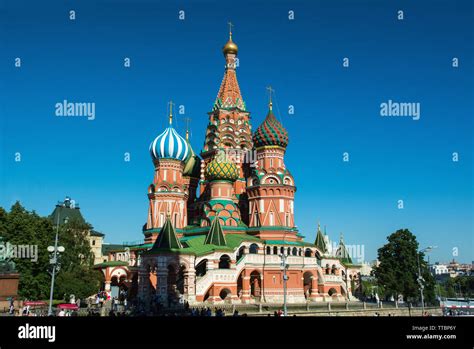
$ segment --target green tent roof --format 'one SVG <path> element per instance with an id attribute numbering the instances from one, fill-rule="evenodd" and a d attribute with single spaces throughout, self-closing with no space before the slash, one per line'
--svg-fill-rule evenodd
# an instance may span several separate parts
<path id="1" fill-rule="evenodd" d="M 320 229 L 320 225 L 318 223 L 318 229 L 316 238 L 315 243 L 314 243 L 319 250 L 323 253 L 326 253 L 327 251 L 326 243 L 324 238 L 323 234 Z"/>
<path id="2" fill-rule="evenodd" d="M 226 240 L 220 223 L 219 219 L 214 219 L 211 224 L 211 226 L 204 242 L 204 244 L 208 245 L 210 244 L 218 246 L 226 246 Z"/>
<path id="3" fill-rule="evenodd" d="M 337 257 L 345 264 L 353 264 L 352 260 L 350 256 L 344 243 L 342 233 L 341 235 L 339 245 L 339 246 L 336 252 L 336 257 Z"/>
<path id="4" fill-rule="evenodd" d="M 205 255 L 217 251 L 225 251 L 232 252 L 244 241 L 256 241 L 254 242 L 263 241 L 258 238 L 247 234 L 229 234 L 225 236 L 226 241 L 226 245 L 222 246 L 211 244 L 205 244 L 205 241 L 208 235 L 202 235 L 186 236 L 180 239 L 183 248 L 175 248 L 167 249 L 168 252 L 175 252 L 181 254 L 190 254 L 198 256 Z M 144 254 L 154 254 L 163 250 L 155 246 L 148 251 L 145 251 Z"/>
<path id="5" fill-rule="evenodd" d="M 65 219 L 67 218 L 70 220 L 76 220 L 80 222 L 81 223 L 85 223 L 85 221 L 78 207 L 74 208 L 68 205 L 69 206 L 67 206 L 63 204 L 58 204 L 55 208 L 51 215 L 48 217 L 52 220 L 53 224 L 57 224 L 58 221 L 60 225 L 61 225 L 65 223 Z"/>
<path id="6" fill-rule="evenodd" d="M 165 222 L 153 246 L 153 249 L 157 248 L 164 249 L 181 249 L 182 246 L 176 234 L 174 227 L 173 227 L 169 217 L 167 217 Z"/>

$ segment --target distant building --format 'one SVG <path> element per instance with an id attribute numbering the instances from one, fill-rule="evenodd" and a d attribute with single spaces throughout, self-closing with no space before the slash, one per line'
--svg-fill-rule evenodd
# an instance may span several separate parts
<path id="1" fill-rule="evenodd" d="M 472 264 L 461 264 L 457 262 L 453 259 L 447 266 L 449 273 L 451 277 L 465 276 L 472 275 Z"/>
<path id="2" fill-rule="evenodd" d="M 61 225 L 65 224 L 66 219 L 71 220 L 76 220 L 82 223 L 87 223 L 81 214 L 79 204 L 77 203 L 69 197 L 66 197 L 63 202 L 58 202 L 53 212 L 49 217 L 52 221 L 54 225 L 58 224 Z M 105 235 L 92 229 L 87 231 L 87 238 L 90 244 L 91 250 L 94 256 L 94 264 L 98 264 L 103 262 L 102 246 L 104 237 Z"/>
<path id="3" fill-rule="evenodd" d="M 370 276 L 373 269 L 373 267 L 371 263 L 365 262 L 361 264 L 360 274 L 363 276 Z"/>
<path id="4" fill-rule="evenodd" d="M 435 264 L 430 266 L 430 270 L 433 275 L 434 276 L 446 274 L 449 274 L 449 271 L 447 265 L 443 264 Z"/>

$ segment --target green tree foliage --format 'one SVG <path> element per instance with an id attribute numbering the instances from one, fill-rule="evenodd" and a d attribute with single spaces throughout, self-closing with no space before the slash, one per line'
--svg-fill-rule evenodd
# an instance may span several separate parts
<path id="1" fill-rule="evenodd" d="M 1 232 L 5 242 L 15 245 L 38 245 L 38 260 L 35 262 L 30 259 L 15 259 L 16 269 L 20 273 L 19 290 L 19 294 L 22 298 L 31 299 L 44 299 L 48 298 L 50 277 L 47 271 L 49 267 L 49 257 L 46 252 L 47 246 L 51 244 L 52 240 L 52 226 L 50 221 L 46 218 L 40 217 L 34 212 L 27 212 L 18 201 L 12 207 L 8 214 L 2 208 L 1 220 L 4 220 L 0 225 L 3 227 Z"/>
<path id="2" fill-rule="evenodd" d="M 456 298 L 474 298 L 474 276 L 456 276 L 458 277 L 446 279 L 446 282 L 437 285 L 437 291 L 441 297 Z"/>
<path id="3" fill-rule="evenodd" d="M 393 296 L 396 300 L 399 295 L 402 295 L 406 301 L 420 301 L 420 296 L 419 285 L 417 281 L 418 275 L 418 257 L 419 259 L 421 273 L 424 280 L 424 296 L 426 304 L 435 302 L 434 280 L 429 271 L 428 266 L 424 258 L 424 253 L 418 252 L 418 243 L 415 236 L 407 229 L 401 229 L 392 234 L 387 238 L 389 242 L 378 250 L 378 259 L 380 263 L 374 270 L 374 274 L 377 280 L 378 285 L 384 289 L 386 296 Z"/>
<path id="4" fill-rule="evenodd" d="M 88 231 L 93 228 L 87 223 L 83 223 L 76 219 L 72 219 L 66 224 L 61 227 L 59 238 L 59 244 L 65 247 L 65 251 L 61 254 L 60 261 L 61 265 L 57 280 L 57 286 L 55 289 L 55 298 L 68 300 L 69 295 L 73 294 L 78 298 L 82 298 L 87 297 L 95 293 L 99 290 L 101 282 L 101 272 L 93 269 L 94 257 L 87 237 Z"/>
<path id="5" fill-rule="evenodd" d="M 51 267 L 49 263 L 50 255 L 47 250 L 48 246 L 54 245 L 54 239 L 56 231 L 56 225 L 48 218 L 39 216 L 34 212 L 29 212 L 17 201 L 8 213 L 0 207 L 0 236 L 4 241 L 14 245 L 38 245 L 38 259 L 35 263 L 29 259 L 15 259 L 16 269 L 20 273 L 19 296 L 23 298 L 36 300 L 49 298 L 51 278 L 49 272 Z M 100 272 L 93 269 L 93 257 L 87 237 L 87 232 L 90 226 L 76 221 L 72 221 L 60 226 L 58 245 L 65 247 L 65 252 L 60 255 L 61 268 L 57 274 L 54 297 L 63 300 L 65 293 L 67 297 L 71 294 L 81 298 L 94 294 L 100 286 L 101 278 Z"/>

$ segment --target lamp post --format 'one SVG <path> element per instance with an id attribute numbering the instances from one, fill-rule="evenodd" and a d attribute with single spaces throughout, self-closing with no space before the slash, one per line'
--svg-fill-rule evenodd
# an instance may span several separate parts
<path id="1" fill-rule="evenodd" d="M 438 246 L 429 246 L 417 252 L 418 270 L 418 276 L 417 280 L 419 284 L 420 294 L 422 306 L 422 317 L 424 314 L 424 296 L 423 292 L 424 288 L 424 283 L 423 285 L 424 280 L 421 274 L 421 267 L 419 255 L 422 253 L 429 252 Z"/>
<path id="2" fill-rule="evenodd" d="M 50 296 L 48 312 L 48 316 L 51 316 L 53 314 L 52 309 L 52 305 L 54 289 L 55 275 L 58 268 L 58 261 L 59 253 L 61 253 L 65 250 L 63 246 L 58 246 L 59 224 L 59 219 L 60 215 L 58 212 L 58 217 L 57 221 L 56 230 L 55 241 L 54 246 L 48 246 L 47 250 L 51 253 L 50 263 L 52 266 L 52 275 L 50 291 Z M 67 225 L 68 219 L 67 216 L 64 220 L 64 223 Z"/>
<path id="3" fill-rule="evenodd" d="M 280 254 L 281 261 L 281 265 L 283 269 L 283 289 L 284 295 L 283 293 L 284 299 L 284 315 L 285 317 L 288 315 L 287 312 L 287 283 L 288 277 L 286 271 L 288 268 L 289 267 L 287 263 L 286 264 L 287 257 L 284 252 Z"/>

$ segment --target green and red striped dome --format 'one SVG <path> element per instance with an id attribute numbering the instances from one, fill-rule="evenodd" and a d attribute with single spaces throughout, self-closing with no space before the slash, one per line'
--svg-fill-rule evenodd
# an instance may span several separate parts
<path id="1" fill-rule="evenodd" d="M 253 136 L 253 142 L 256 147 L 267 146 L 279 146 L 285 148 L 288 144 L 288 133 L 286 130 L 276 118 L 270 109 L 264 121 L 257 129 Z"/>

